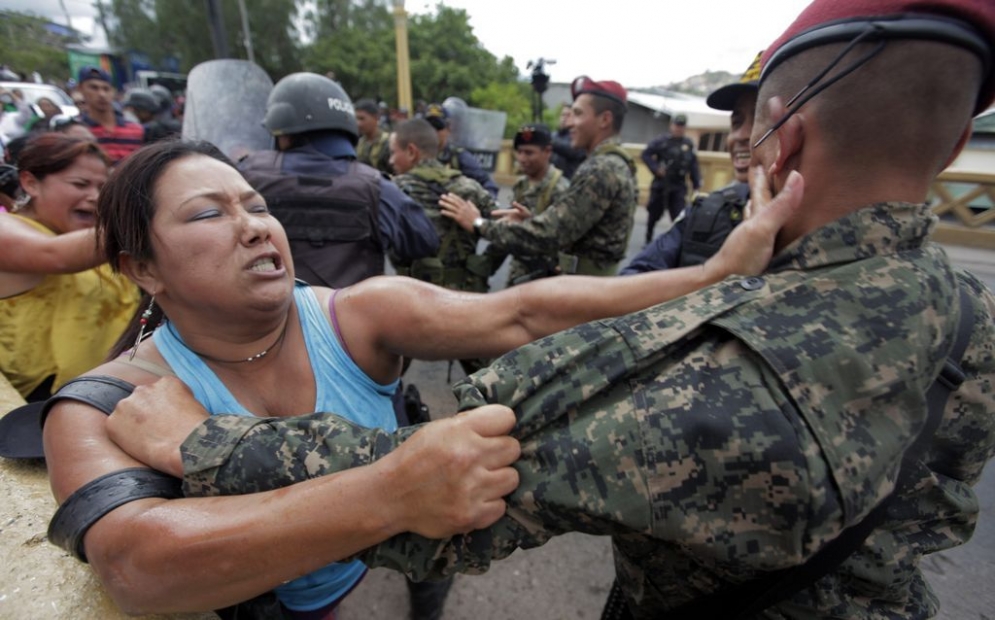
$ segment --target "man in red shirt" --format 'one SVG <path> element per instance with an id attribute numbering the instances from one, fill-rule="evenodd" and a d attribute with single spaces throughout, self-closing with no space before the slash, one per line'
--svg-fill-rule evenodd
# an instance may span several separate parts
<path id="1" fill-rule="evenodd" d="M 144 142 L 144 130 L 141 125 L 127 120 L 113 105 L 115 90 L 106 71 L 93 66 L 85 66 L 80 69 L 78 76 L 79 89 L 85 100 L 85 111 L 80 116 L 82 121 L 86 124 L 110 159 L 116 164 L 141 147 Z"/>

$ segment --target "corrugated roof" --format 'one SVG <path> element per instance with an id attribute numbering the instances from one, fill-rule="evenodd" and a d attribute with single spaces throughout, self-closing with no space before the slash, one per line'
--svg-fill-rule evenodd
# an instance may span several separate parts
<path id="1" fill-rule="evenodd" d="M 679 113 L 687 115 L 689 128 L 702 129 L 729 130 L 729 112 L 715 110 L 707 106 L 704 98 L 694 96 L 681 93 L 672 93 L 668 96 L 629 90 L 628 95 L 628 101 L 654 111 L 659 114 L 671 117 Z"/>

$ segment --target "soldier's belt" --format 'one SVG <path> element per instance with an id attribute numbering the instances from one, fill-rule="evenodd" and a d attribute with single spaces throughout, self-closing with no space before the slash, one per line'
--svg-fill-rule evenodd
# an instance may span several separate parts
<path id="1" fill-rule="evenodd" d="M 421 259 L 414 263 L 403 274 L 399 269 L 398 273 L 448 288 L 459 290 L 468 290 L 481 292 L 486 291 L 489 272 L 489 262 L 486 257 L 474 255 L 468 258 L 466 266 L 444 266 L 440 260 L 436 258 Z"/>
<path id="2" fill-rule="evenodd" d="M 560 252 L 558 256 L 558 262 L 561 274 L 571 274 L 601 276 L 612 276 L 617 274 L 619 263 L 618 261 L 610 263 L 605 266 L 601 266 L 593 260 L 586 257 Z"/>

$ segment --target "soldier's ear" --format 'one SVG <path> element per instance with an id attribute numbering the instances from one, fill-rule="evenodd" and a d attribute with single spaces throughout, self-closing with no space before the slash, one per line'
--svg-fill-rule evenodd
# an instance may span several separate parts
<path id="1" fill-rule="evenodd" d="M 598 115 L 598 122 L 599 128 L 603 129 L 607 128 L 612 127 L 613 123 L 613 115 L 610 110 L 606 110 Z"/>
<path id="2" fill-rule="evenodd" d="M 793 168 L 792 163 L 801 152 L 805 141 L 805 135 L 806 118 L 802 112 L 794 113 L 771 137 L 775 144 L 776 153 L 774 161 L 767 172 L 772 177 L 781 174 L 786 176 Z M 769 114 L 769 121 L 772 125 L 778 123 L 787 112 L 780 97 L 773 97 L 767 103 Z"/>

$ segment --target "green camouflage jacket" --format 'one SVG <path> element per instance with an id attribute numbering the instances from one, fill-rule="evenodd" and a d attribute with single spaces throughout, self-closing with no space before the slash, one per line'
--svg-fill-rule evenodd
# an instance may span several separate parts
<path id="1" fill-rule="evenodd" d="M 408 270 L 398 269 L 398 273 L 411 276 L 453 289 L 486 292 L 487 288 L 487 279 L 491 273 L 489 260 L 485 256 L 476 254 L 477 233 L 464 231 L 457 223 L 441 214 L 438 202 L 443 193 L 452 193 L 472 202 L 477 206 L 484 218 L 488 217 L 495 206 L 493 198 L 479 183 L 455 170 L 451 170 L 432 158 L 422 162 L 406 173 L 394 177 L 393 181 L 402 191 L 420 204 L 429 220 L 433 223 L 440 239 L 439 254 L 432 258 L 416 260 Z"/>
<path id="2" fill-rule="evenodd" d="M 519 255 L 537 255 L 560 251 L 590 262 L 597 270 L 614 273 L 625 254 L 632 227 L 637 195 L 634 162 L 618 147 L 617 140 L 603 142 L 578 168 L 565 195 L 542 213 L 521 223 L 499 221 L 489 222 L 482 227 L 481 236 L 508 253 Z"/>
<path id="3" fill-rule="evenodd" d="M 524 175 L 519 177 L 513 187 L 513 200 L 528 207 L 534 215 L 542 214 L 546 208 L 562 199 L 570 185 L 570 181 L 554 166 L 550 165 L 545 176 L 539 183 L 533 183 Z M 512 257 L 508 278 L 508 286 L 552 275 L 558 263 L 558 253 L 555 248 L 545 254 L 535 255 L 516 255 Z M 496 270 L 508 254 L 492 243 L 487 248 L 486 253 L 491 258 L 492 268 Z"/>
<path id="4" fill-rule="evenodd" d="M 970 274 L 953 272 L 942 250 L 926 241 L 935 221 L 926 205 L 886 203 L 865 208 L 816 231 L 781 252 L 763 277 L 729 279 L 686 297 L 626 316 L 582 325 L 519 348 L 456 386 L 463 408 L 496 401 L 514 407 L 519 420 L 513 434 L 522 441 L 522 456 L 516 465 L 521 481 L 504 516 L 490 528 L 439 542 L 405 533 L 363 553 L 367 564 L 396 568 L 420 578 L 459 571 L 484 572 L 492 561 L 566 531 L 612 535 L 618 576 L 637 618 L 656 618 L 669 609 L 768 571 L 802 563 L 843 528 L 860 520 L 892 490 L 901 458 L 926 417 L 925 395 L 952 345 L 959 310 L 958 284 L 970 290 L 974 330 L 962 363 L 967 379 L 947 403 L 943 420 L 918 468 L 918 484 L 897 496 L 887 519 L 839 569 L 761 615 L 765 618 L 928 618 L 939 606 L 917 566 L 922 555 L 957 546 L 971 538 L 979 508 L 972 486 L 995 451 L 995 296 Z M 288 420 L 214 416 L 187 439 L 183 449 L 188 494 L 211 495 L 260 491 L 375 460 L 413 431 L 407 428 L 395 435 L 358 428 L 334 416 L 316 414 Z"/>
<path id="5" fill-rule="evenodd" d="M 360 162 L 365 163 L 387 174 L 393 174 L 393 170 L 390 164 L 390 159 L 389 136 L 387 132 L 380 131 L 375 139 L 369 140 L 364 136 L 360 136 L 356 149 L 357 158 Z"/>

